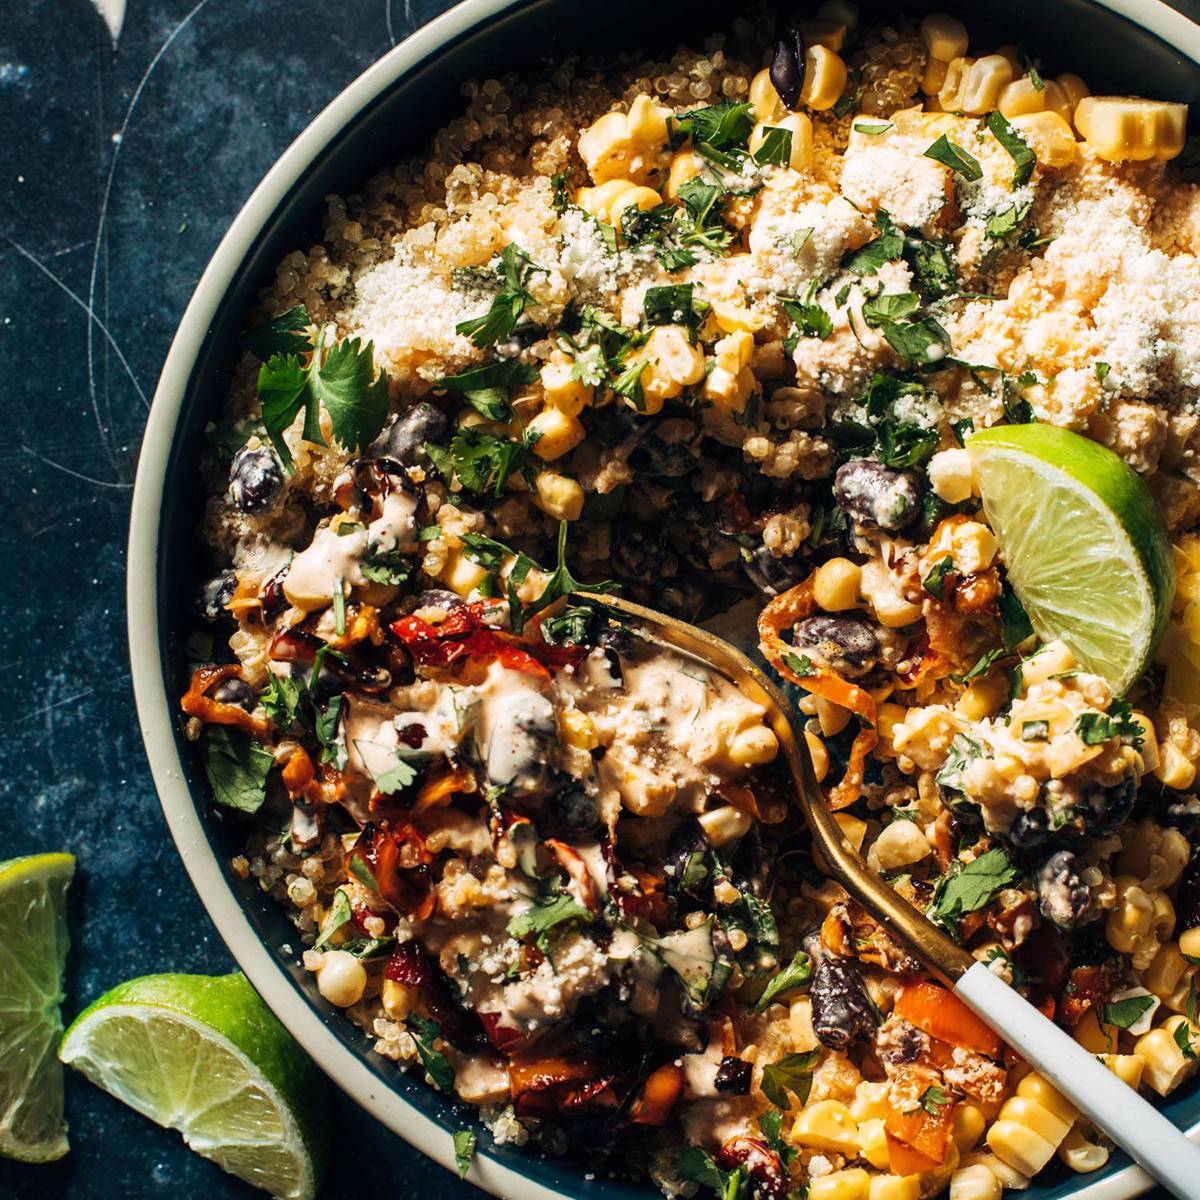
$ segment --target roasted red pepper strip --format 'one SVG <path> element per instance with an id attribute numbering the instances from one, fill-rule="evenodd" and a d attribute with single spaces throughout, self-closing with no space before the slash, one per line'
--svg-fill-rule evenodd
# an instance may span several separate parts
<path id="1" fill-rule="evenodd" d="M 795 656 L 795 649 L 781 637 L 782 633 L 813 613 L 817 607 L 813 593 L 813 575 L 804 581 L 773 599 L 758 617 L 758 630 L 762 654 L 780 674 L 817 696 L 850 710 L 861 718 L 861 727 L 854 739 L 844 777 L 828 792 L 827 801 L 830 809 L 836 811 L 852 805 L 861 792 L 867 756 L 877 743 L 875 701 L 868 692 L 819 664 L 813 663 L 812 674 L 802 676 L 787 665 L 786 656 Z"/>
<path id="2" fill-rule="evenodd" d="M 483 616 L 491 606 L 481 601 L 453 609 L 445 621 L 434 625 L 412 614 L 392 623 L 390 627 L 393 634 L 405 644 L 415 662 L 421 665 L 447 667 L 464 658 L 472 658 L 486 661 L 498 661 L 506 668 L 546 677 L 550 676 L 546 666 L 512 636 L 490 628 L 483 621 Z"/>
<path id="3" fill-rule="evenodd" d="M 181 709 L 189 716 L 197 718 L 207 723 L 231 726 L 238 728 L 259 740 L 266 736 L 267 722 L 253 716 L 238 705 L 220 702 L 207 695 L 209 690 L 226 679 L 242 677 L 242 667 L 237 664 L 213 665 L 199 667 L 194 673 L 188 690 L 181 700 Z"/>

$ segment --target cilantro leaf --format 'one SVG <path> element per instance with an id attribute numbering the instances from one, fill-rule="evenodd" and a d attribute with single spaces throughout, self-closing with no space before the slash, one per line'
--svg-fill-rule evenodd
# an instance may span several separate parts
<path id="1" fill-rule="evenodd" d="M 516 552 L 504 544 L 482 534 L 468 533 L 461 536 L 466 548 L 463 555 L 491 573 L 499 572 L 507 558 L 516 556 Z"/>
<path id="2" fill-rule="evenodd" d="M 753 1011 L 761 1012 L 778 996 L 803 985 L 811 980 L 813 973 L 812 963 L 808 955 L 802 951 L 797 951 L 790 963 L 776 974 L 770 981 L 753 1007 Z"/>
<path id="3" fill-rule="evenodd" d="M 1022 722 L 1021 737 L 1022 741 L 1046 742 L 1049 737 L 1049 726 L 1047 720 L 1027 720 Z"/>
<path id="4" fill-rule="evenodd" d="M 535 899 L 533 907 L 509 920 L 506 930 L 509 936 L 518 939 L 531 935 L 539 935 L 568 922 L 586 922 L 590 920 L 589 912 L 565 892 L 549 897 L 539 897 Z"/>
<path id="5" fill-rule="evenodd" d="M 501 279 L 502 285 L 496 294 L 488 311 L 480 316 L 457 324 L 456 332 L 468 337 L 476 347 L 484 348 L 508 338 L 513 332 L 527 307 L 535 301 L 528 289 L 528 281 L 533 273 L 544 270 L 536 265 L 515 243 L 509 243 L 492 262 L 492 271 Z"/>
<path id="6" fill-rule="evenodd" d="M 831 336 L 833 329 L 832 317 L 824 308 L 811 300 L 816 288 L 811 286 L 805 299 L 782 296 L 780 302 L 785 312 L 794 324 L 793 332 L 785 342 L 785 349 L 794 350 L 798 336 L 813 337 L 823 341 Z"/>
<path id="7" fill-rule="evenodd" d="M 811 1092 L 813 1073 L 820 1062 L 822 1052 L 818 1049 L 808 1052 L 790 1054 L 764 1068 L 761 1081 L 761 1089 L 766 1097 L 780 1109 L 790 1108 L 787 1092 L 793 1093 L 799 1105 L 805 1105 Z"/>
<path id="8" fill-rule="evenodd" d="M 435 1021 L 416 1013 L 412 1013 L 406 1018 L 405 1026 L 412 1037 L 423 1066 L 437 1089 L 450 1095 L 453 1091 L 455 1078 L 455 1071 L 446 1056 L 434 1047 L 434 1040 L 441 1036 L 441 1026 Z"/>
<path id="9" fill-rule="evenodd" d="M 290 731 L 300 713 L 305 689 L 300 681 L 288 675 L 271 674 L 266 689 L 262 692 L 260 699 L 270 719 L 284 732 Z"/>
<path id="10" fill-rule="evenodd" d="M 218 804 L 251 814 L 256 813 L 266 800 L 266 780 L 274 761 L 273 755 L 241 731 L 220 725 L 208 725 L 203 744 L 203 765 Z"/>
<path id="11" fill-rule="evenodd" d="M 1019 187 L 1027 183 L 1031 177 L 1036 161 L 1036 156 L 1033 151 L 1003 114 L 998 111 L 992 111 L 986 118 L 987 127 L 1013 160 L 1016 166 L 1013 182 L 1014 186 Z"/>
<path id="12" fill-rule="evenodd" d="M 679 116 L 668 118 L 668 127 L 673 147 L 677 147 L 689 136 L 696 145 L 706 145 L 718 150 L 745 147 L 755 123 L 751 103 L 723 100 L 716 104 L 694 109 Z"/>
<path id="13" fill-rule="evenodd" d="M 546 608 L 560 598 L 580 590 L 585 590 L 602 594 L 616 591 L 619 585 L 610 581 L 591 584 L 584 584 L 574 579 L 566 564 L 566 545 L 568 522 L 561 520 L 559 528 L 556 568 L 549 577 L 541 594 L 526 606 L 521 605 L 510 582 L 510 621 L 514 632 L 519 634 L 532 616 Z"/>
<path id="14" fill-rule="evenodd" d="M 673 1154 L 672 1163 L 675 1174 L 682 1180 L 699 1184 L 712 1190 L 719 1196 L 725 1196 L 731 1174 L 718 1167 L 710 1154 L 701 1147 L 688 1145 L 676 1149 Z"/>
<path id="15" fill-rule="evenodd" d="M 309 387 L 315 399 L 323 405 L 329 415 L 334 436 L 341 445 L 350 450 L 362 449 L 379 434 L 387 418 L 388 408 L 388 388 L 386 378 L 381 374 L 376 377 L 372 342 L 362 346 L 358 338 L 349 338 L 331 346 L 320 362 L 319 346 L 309 369 Z"/>
<path id="16" fill-rule="evenodd" d="M 1003 849 L 997 847 L 987 851 L 961 869 L 958 873 L 943 880 L 934 899 L 933 907 L 935 914 L 947 921 L 955 921 L 969 913 L 984 908 L 999 891 L 1020 879 L 1020 872 L 1012 865 Z"/>
<path id="17" fill-rule="evenodd" d="M 816 674 L 817 670 L 809 656 L 792 653 L 785 653 L 782 662 L 799 677 L 807 677 Z"/>
<path id="18" fill-rule="evenodd" d="M 922 1092 L 919 1098 L 920 1107 L 931 1116 L 937 1117 L 943 1107 L 950 1102 L 946 1092 L 941 1086 L 931 1085 Z"/>
<path id="19" fill-rule="evenodd" d="M 873 327 L 877 327 L 887 322 L 904 319 L 916 311 L 920 305 L 920 299 L 914 292 L 884 294 L 873 297 L 865 301 L 862 307 L 863 318 Z"/>
<path id="20" fill-rule="evenodd" d="M 692 283 L 647 288 L 644 299 L 645 320 L 651 325 L 677 324 L 686 326 L 693 337 L 709 308 L 708 303 L 694 298 L 694 288 Z"/>
<path id="21" fill-rule="evenodd" d="M 260 367 L 257 382 L 257 390 L 260 401 L 263 423 L 270 439 L 284 467 L 290 471 L 294 463 L 282 435 L 291 425 L 308 400 L 307 371 L 298 357 L 274 355 Z M 325 444 L 318 426 L 306 415 L 304 438 Z M 310 426 L 316 437 L 309 438 Z"/>
<path id="22" fill-rule="evenodd" d="M 966 683 L 987 673 L 995 662 L 1005 654 L 1001 648 L 994 648 L 985 652 L 968 671 L 959 677 L 955 677 L 956 682 Z"/>
<path id="23" fill-rule="evenodd" d="M 416 777 L 416 770 L 412 765 L 401 758 L 396 765 L 374 779 L 376 790 L 383 795 L 392 795 L 402 790 L 413 782 Z"/>
<path id="24" fill-rule="evenodd" d="M 792 130 L 780 127 L 766 126 L 763 130 L 763 140 L 753 154 L 754 160 L 761 165 L 772 164 L 786 166 L 790 164 L 792 149 Z"/>
<path id="25" fill-rule="evenodd" d="M 243 347 L 264 363 L 276 355 L 298 355 L 310 352 L 313 348 L 306 331 L 311 322 L 306 308 L 302 305 L 297 305 L 269 321 L 243 333 L 241 340 Z"/>
<path id="26" fill-rule="evenodd" d="M 503 422 L 512 419 L 513 412 L 509 397 L 511 391 L 516 387 L 533 382 L 537 375 L 537 369 L 516 359 L 508 359 L 472 369 L 458 375 L 439 379 L 435 387 L 458 392 L 479 412 L 489 420 Z"/>
<path id="27" fill-rule="evenodd" d="M 1173 1036 L 1176 1043 L 1185 1059 L 1194 1059 L 1198 1056 L 1192 1043 L 1189 1024 L 1185 1021 L 1179 1023 L 1175 1028 Z"/>
<path id="28" fill-rule="evenodd" d="M 1009 586 L 1005 583 L 998 601 L 1001 620 L 1001 638 L 1005 650 L 1011 652 L 1031 637 L 1034 631 L 1030 620 L 1019 599 Z"/>
<path id="29" fill-rule="evenodd" d="M 1137 1024 L 1140 1018 L 1157 1004 L 1156 998 L 1152 995 L 1129 996 L 1127 998 L 1104 1004 L 1102 1018 L 1104 1023 L 1126 1030 Z"/>
<path id="30" fill-rule="evenodd" d="M 969 181 L 974 181 L 982 178 L 983 172 L 978 160 L 961 147 L 951 141 L 943 133 L 935 142 L 924 151 L 924 156 L 939 162 Z"/>
<path id="31" fill-rule="evenodd" d="M 855 275 L 867 276 L 876 274 L 880 266 L 900 258 L 905 248 L 904 236 L 891 220 L 886 210 L 881 209 L 876 212 L 875 222 L 879 232 L 879 236 L 850 255 L 845 263 L 846 268 Z"/>
<path id="32" fill-rule="evenodd" d="M 466 1129 L 456 1131 L 453 1136 L 453 1141 L 455 1152 L 455 1161 L 459 1177 L 465 1179 L 470 1169 L 472 1159 L 476 1150 L 477 1136 L 474 1130 Z"/>
<path id="33" fill-rule="evenodd" d="M 425 444 L 425 450 L 438 470 L 449 483 L 455 478 L 468 490 L 480 494 L 492 493 L 500 497 L 510 476 L 525 466 L 529 459 L 531 443 L 502 438 L 473 427 L 463 427 L 456 434 L 447 450 L 430 443 Z"/>
<path id="34" fill-rule="evenodd" d="M 321 925 L 319 935 L 312 945 L 314 950 L 321 950 L 338 931 L 352 920 L 352 911 L 348 893 L 340 887 L 335 891 L 331 904 Z"/>

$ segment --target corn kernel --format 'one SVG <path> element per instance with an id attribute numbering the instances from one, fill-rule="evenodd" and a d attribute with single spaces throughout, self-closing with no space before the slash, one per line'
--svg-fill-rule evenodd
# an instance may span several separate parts
<path id="1" fill-rule="evenodd" d="M 660 411 L 665 401 L 679 396 L 686 386 L 697 384 L 704 376 L 704 354 L 700 347 L 690 342 L 685 331 L 680 326 L 660 325 L 652 331 L 645 346 L 637 352 L 635 360 L 644 361 L 647 365 L 641 376 L 641 385 L 644 402 L 643 412 L 652 415 Z"/>
<path id="2" fill-rule="evenodd" d="M 1056 169 L 1070 165 L 1077 157 L 1077 143 L 1069 122 L 1056 112 L 1043 111 L 1014 116 L 1011 123 L 1035 153 L 1038 163 L 1046 167 Z"/>
<path id="3" fill-rule="evenodd" d="M 1197 765 L 1189 760 L 1174 743 L 1166 742 L 1159 747 L 1159 763 L 1153 774 L 1167 787 L 1179 791 L 1186 791 L 1196 779 Z"/>
<path id="4" fill-rule="evenodd" d="M 877 1169 L 887 1171 L 890 1167 L 890 1156 L 885 1129 L 884 1118 L 869 1118 L 858 1125 L 859 1152 L 861 1157 Z"/>
<path id="5" fill-rule="evenodd" d="M 929 58 L 922 77 L 921 87 L 922 93 L 928 97 L 936 97 L 944 84 L 947 72 L 948 64 L 940 60 Z"/>
<path id="6" fill-rule="evenodd" d="M 869 1119 L 878 1118 L 882 1119 L 887 1117 L 889 1110 L 888 1098 L 889 1086 L 887 1082 L 874 1082 L 863 1080 L 856 1086 L 853 1101 L 850 1106 L 852 1116 L 861 1124 Z M 835 814 L 835 818 L 841 814 Z"/>
<path id="7" fill-rule="evenodd" d="M 710 844 L 717 848 L 727 845 L 744 836 L 749 830 L 753 822 L 751 817 L 730 805 L 725 805 L 698 815 L 697 820 Z"/>
<path id="8" fill-rule="evenodd" d="M 578 418 L 557 410 L 548 408 L 537 414 L 529 424 L 527 434 L 534 439 L 532 446 L 534 454 L 543 461 L 554 461 L 576 447 L 584 438 L 585 430 Z"/>
<path id="9" fill-rule="evenodd" d="M 1073 1171 L 1077 1173 L 1089 1173 L 1102 1167 L 1107 1163 L 1109 1155 L 1107 1149 L 1102 1146 L 1089 1141 L 1079 1129 L 1072 1129 L 1058 1150 L 1058 1158 Z"/>
<path id="10" fill-rule="evenodd" d="M 814 775 L 818 783 L 822 782 L 828 773 L 829 767 L 829 761 L 828 752 L 822 741 L 814 734 L 805 730 L 805 740 L 812 760 Z"/>
<path id="11" fill-rule="evenodd" d="M 888 702 L 877 706 L 877 728 L 881 740 L 887 743 L 891 742 L 897 725 L 905 720 L 907 713 L 906 707 L 895 703 Z"/>
<path id="12" fill-rule="evenodd" d="M 583 489 L 578 482 L 568 477 L 549 471 L 541 471 L 537 476 L 535 482 L 535 502 L 540 509 L 556 520 L 577 521 L 582 513 L 585 497 Z"/>
<path id="13" fill-rule="evenodd" d="M 857 1127 L 847 1107 L 837 1100 L 825 1100 L 809 1105 L 800 1111 L 792 1128 L 791 1139 L 795 1144 L 809 1147 L 817 1150 L 852 1155 L 858 1151 Z"/>
<path id="14" fill-rule="evenodd" d="M 829 560 L 818 569 L 813 579 L 813 595 L 817 604 L 827 612 L 838 612 L 856 608 L 859 602 L 859 589 L 862 575 L 861 568 L 850 560 L 838 557 Z"/>
<path id="15" fill-rule="evenodd" d="M 760 122 L 752 132 L 747 146 L 753 154 L 761 145 L 768 128 L 778 128 L 787 130 L 791 135 L 788 165 L 792 170 L 803 171 L 812 166 L 814 159 L 814 146 L 812 121 L 805 113 L 790 113 L 779 119 Z"/>
<path id="16" fill-rule="evenodd" d="M 382 985 L 381 1002 L 386 1015 L 394 1021 L 403 1021 L 414 1009 L 420 1001 L 420 991 L 416 987 L 385 978 Z"/>
<path id="17" fill-rule="evenodd" d="M 955 17 L 942 13 L 930 13 L 921 21 L 920 28 L 921 37 L 929 57 L 934 60 L 948 63 L 954 59 L 965 55 L 969 44 L 968 32 L 964 24 Z"/>
<path id="18" fill-rule="evenodd" d="M 825 111 L 833 107 L 840 98 L 845 88 L 848 76 L 846 65 L 837 54 L 820 44 L 805 48 L 805 71 L 801 94 L 801 102 L 813 111 Z"/>
<path id="19" fill-rule="evenodd" d="M 1069 100 L 1065 91 L 1059 83 L 1053 80 L 1049 80 L 1044 82 L 1043 97 L 1045 110 L 1055 113 L 1063 118 L 1070 127 L 1072 123 L 1074 106 Z"/>
<path id="20" fill-rule="evenodd" d="M 997 107 L 1002 92 L 1012 81 L 1014 72 L 1011 62 L 1002 55 L 994 54 L 977 59 L 967 73 L 959 97 L 958 107 L 968 114 L 979 115 L 992 111 Z"/>
<path id="21" fill-rule="evenodd" d="M 1037 88 L 1030 77 L 1024 77 L 1013 81 L 1006 86 L 1000 96 L 998 107 L 1000 112 L 1010 120 L 1016 116 L 1043 111 L 1045 107 L 1044 88 Z"/>
<path id="22" fill-rule="evenodd" d="M 573 359 L 557 350 L 550 361 L 542 366 L 540 374 L 546 405 L 557 409 L 571 416 L 578 416 L 584 407 L 591 403 L 593 398 L 593 387 L 572 376 Z"/>
<path id="23" fill-rule="evenodd" d="M 867 1171 L 861 1168 L 852 1168 L 809 1179 L 809 1200 L 869 1200 L 870 1177 Z"/>
<path id="24" fill-rule="evenodd" d="M 1054 1155 L 1056 1146 L 1026 1126 L 1012 1121 L 1000 1119 L 993 1124 L 987 1133 L 987 1144 L 997 1158 L 1025 1176 L 1032 1176 L 1041 1171 Z"/>
<path id="25" fill-rule="evenodd" d="M 800 22 L 797 27 L 806 46 L 819 44 L 836 53 L 841 51 L 847 32 L 847 27 L 844 22 L 826 19 L 813 19 Z"/>
<path id="26" fill-rule="evenodd" d="M 871 1176 L 869 1187 L 868 1200 L 920 1200 L 921 1192 L 921 1177 L 916 1175 L 900 1176 L 892 1174 Z"/>
<path id="27" fill-rule="evenodd" d="M 863 844 L 868 827 L 865 821 L 848 813 L 840 812 L 835 814 L 833 818 L 846 841 L 856 850 L 860 850 Z M 870 1115 L 887 1115 L 881 1112 L 877 1114 L 860 1112 L 856 1106 L 854 1110 L 854 1115 L 857 1120 L 861 1120 Z M 869 1085 L 865 1083 L 859 1085 L 861 1089 Z M 873 1084 L 869 1086 L 876 1087 L 881 1086 Z"/>
<path id="28" fill-rule="evenodd" d="M 986 1120 L 983 1111 L 976 1105 L 965 1102 L 955 1106 L 952 1116 L 951 1136 L 960 1153 L 964 1154 L 973 1149 L 983 1134 L 986 1124 Z"/>
<path id="29" fill-rule="evenodd" d="M 772 124 L 783 117 L 787 111 L 770 77 L 769 68 L 764 68 L 752 77 L 749 89 L 748 99 L 755 117 L 761 123 Z"/>
<path id="30" fill-rule="evenodd" d="M 636 184 L 628 180 L 619 178 L 608 180 L 594 187 L 579 189 L 576 195 L 576 203 L 591 215 L 606 223 L 616 225 L 626 210 L 633 207 L 643 211 L 655 208 L 662 202 L 659 194 L 651 188 Z"/>
<path id="31" fill-rule="evenodd" d="M 463 598 L 468 597 L 483 581 L 489 573 L 480 565 L 463 556 L 459 550 L 449 552 L 438 577 L 447 588 Z"/>
<path id="32" fill-rule="evenodd" d="M 590 751 L 600 743 L 594 724 L 586 713 L 574 708 L 564 710 L 560 717 L 560 725 L 564 740 L 570 746 Z"/>
<path id="33" fill-rule="evenodd" d="M 816 701 L 818 720 L 823 737 L 832 737 L 844 730 L 849 723 L 852 714 L 849 709 L 837 704 L 818 697 Z"/>
<path id="34" fill-rule="evenodd" d="M 875 871 L 895 871 L 912 865 L 928 857 L 932 849 L 927 838 L 920 828 L 912 821 L 901 819 L 895 820 L 884 828 L 869 850 L 867 858 L 868 865 Z"/>
<path id="35" fill-rule="evenodd" d="M 1101 1056 L 1106 1066 L 1111 1071 L 1128 1086 L 1136 1091 L 1140 1086 L 1145 1063 L 1139 1055 L 1106 1054 Z"/>
<path id="36" fill-rule="evenodd" d="M 664 188 L 664 193 L 670 200 L 678 199 L 681 187 L 701 174 L 705 164 L 698 154 L 690 150 L 681 150 L 673 154 L 667 182 Z"/>
<path id="37" fill-rule="evenodd" d="M 1182 1027 L 1186 1029 L 1188 1039 L 1193 1048 L 1200 1046 L 1200 1029 L 1181 1015 L 1171 1017 L 1160 1026 L 1143 1035 L 1135 1042 L 1134 1053 L 1144 1061 L 1143 1081 L 1160 1096 L 1166 1096 L 1200 1067 L 1200 1058 L 1187 1058 L 1176 1040 L 1176 1031 Z"/>
<path id="38" fill-rule="evenodd" d="M 942 86 L 937 94 L 937 98 L 944 111 L 953 112 L 960 110 L 960 98 L 969 72 L 975 61 L 973 58 L 958 56 L 948 63 Z"/>
<path id="39" fill-rule="evenodd" d="M 1087 96 L 1076 107 L 1074 117 L 1076 126 L 1091 148 L 1099 157 L 1113 162 L 1156 160 L 1164 161 L 1175 157 L 1182 151 L 1186 134 L 1187 106 L 1183 104 L 1147 100 L 1133 97 L 1105 97 Z"/>
<path id="40" fill-rule="evenodd" d="M 1003 1188 L 995 1174 L 983 1163 L 976 1163 L 961 1168 L 953 1173 L 950 1180 L 949 1195 L 950 1200 L 1001 1200 Z"/>
<path id="41" fill-rule="evenodd" d="M 1056 1147 L 1065 1137 L 1071 1126 L 1070 1122 L 1063 1120 L 1053 1112 L 1035 1100 L 1018 1094 L 1005 1102 L 1000 1113 L 1000 1119 L 1015 1122 L 1035 1132 Z"/>
<path id="42" fill-rule="evenodd" d="M 1068 73 L 1057 76 L 1055 81 L 1062 90 L 1073 114 L 1079 102 L 1091 94 L 1086 82 L 1078 75 Z"/>

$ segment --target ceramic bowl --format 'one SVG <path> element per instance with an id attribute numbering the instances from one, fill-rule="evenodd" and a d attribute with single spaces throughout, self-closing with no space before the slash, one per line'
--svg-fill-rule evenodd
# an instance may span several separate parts
<path id="1" fill-rule="evenodd" d="M 231 871 L 230 859 L 240 850 L 238 825 L 213 806 L 194 749 L 182 736 L 177 699 L 186 688 L 184 641 L 191 626 L 199 555 L 195 529 L 203 500 L 197 474 L 204 423 L 218 415 L 238 353 L 236 340 L 246 312 L 284 254 L 316 235 L 327 193 L 351 191 L 377 168 L 419 148 L 438 127 L 461 110 L 463 80 L 536 67 L 541 60 L 566 52 L 668 47 L 725 25 L 736 9 L 704 0 L 646 5 L 643 0 L 609 0 L 602 5 L 566 0 L 466 0 L 381 57 L 326 108 L 273 165 L 235 219 L 199 282 L 167 357 L 145 433 L 134 495 L 128 565 L 129 640 L 138 711 L 151 767 L 167 821 L 195 888 L 238 963 L 272 1009 L 333 1080 L 373 1115 L 443 1166 L 453 1168 L 452 1132 L 470 1122 L 470 1113 L 370 1051 L 370 1039 L 323 1001 L 299 963 L 298 935 L 277 905 Z M 995 44 L 1013 40 L 1038 49 L 1048 70 L 1080 72 L 1097 92 L 1142 94 L 1194 103 L 1200 96 L 1200 29 L 1157 0 L 1008 0 L 1004 5 L 936 4 L 937 9 L 961 9 L 976 36 Z M 482 1137 L 470 1178 L 488 1191 L 518 1200 L 542 1200 L 557 1195 L 624 1200 L 651 1196 L 647 1188 L 608 1178 L 587 1178 L 580 1164 L 538 1157 Z M 1123 1200 L 1144 1190 L 1146 1179 L 1119 1154 L 1104 1171 L 1086 1177 L 1048 1173 L 1029 1199 Z M 1200 1128 L 1200 1091 L 1192 1090 L 1166 1106 L 1176 1123 Z M 921 3 L 896 6 L 919 14 Z"/>

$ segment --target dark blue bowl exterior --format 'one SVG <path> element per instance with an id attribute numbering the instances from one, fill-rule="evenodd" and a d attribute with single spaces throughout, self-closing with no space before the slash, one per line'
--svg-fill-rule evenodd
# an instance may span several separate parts
<path id="1" fill-rule="evenodd" d="M 195 529 L 205 500 L 199 488 L 198 462 L 205 422 L 218 418 L 238 354 L 237 337 L 257 291 L 272 279 L 275 266 L 288 251 L 317 239 L 325 195 L 351 192 L 376 169 L 419 150 L 437 128 L 462 110 L 460 86 L 465 79 L 535 69 L 543 60 L 571 52 L 589 55 L 638 48 L 669 48 L 727 24 L 738 8 L 705 1 L 651 9 L 641 0 L 609 0 L 603 5 L 557 0 L 527 0 L 446 45 L 375 98 L 350 123 L 276 209 L 251 248 L 217 314 L 192 371 L 169 462 L 158 547 L 158 587 L 162 666 L 168 695 L 178 696 L 187 689 L 185 641 L 196 622 L 193 604 L 201 573 Z M 1082 75 L 1096 92 L 1144 94 L 1192 103 L 1200 96 L 1200 66 L 1130 22 L 1083 0 L 1011 0 L 984 11 L 968 3 L 904 4 L 898 10 L 918 14 L 930 8 L 959 11 L 981 42 L 1019 41 L 1041 56 L 1046 75 L 1069 70 Z M 470 1113 L 370 1051 L 371 1040 L 322 1000 L 298 961 L 298 938 L 279 906 L 262 894 L 254 880 L 241 881 L 226 865 L 241 848 L 244 826 L 214 805 L 195 750 L 176 728 L 178 750 L 208 838 L 251 922 L 296 989 L 295 1003 L 314 1006 L 336 1037 L 366 1061 L 378 1077 L 418 1109 L 452 1131 L 470 1123 Z M 585 1181 L 579 1165 L 494 1145 L 484 1136 L 481 1151 L 562 1194 L 621 1200 L 647 1197 L 646 1189 L 603 1176 Z M 1025 1193 L 1032 1200 L 1055 1200 L 1072 1195 L 1081 1179 L 1056 1166 L 1043 1177 L 1047 1182 Z M 1169 1102 L 1165 1110 L 1180 1126 L 1200 1122 L 1200 1091 Z M 1099 1179 L 1128 1164 L 1118 1153 L 1105 1171 L 1084 1178 Z M 865 5 L 881 14 L 898 8 Z"/>

